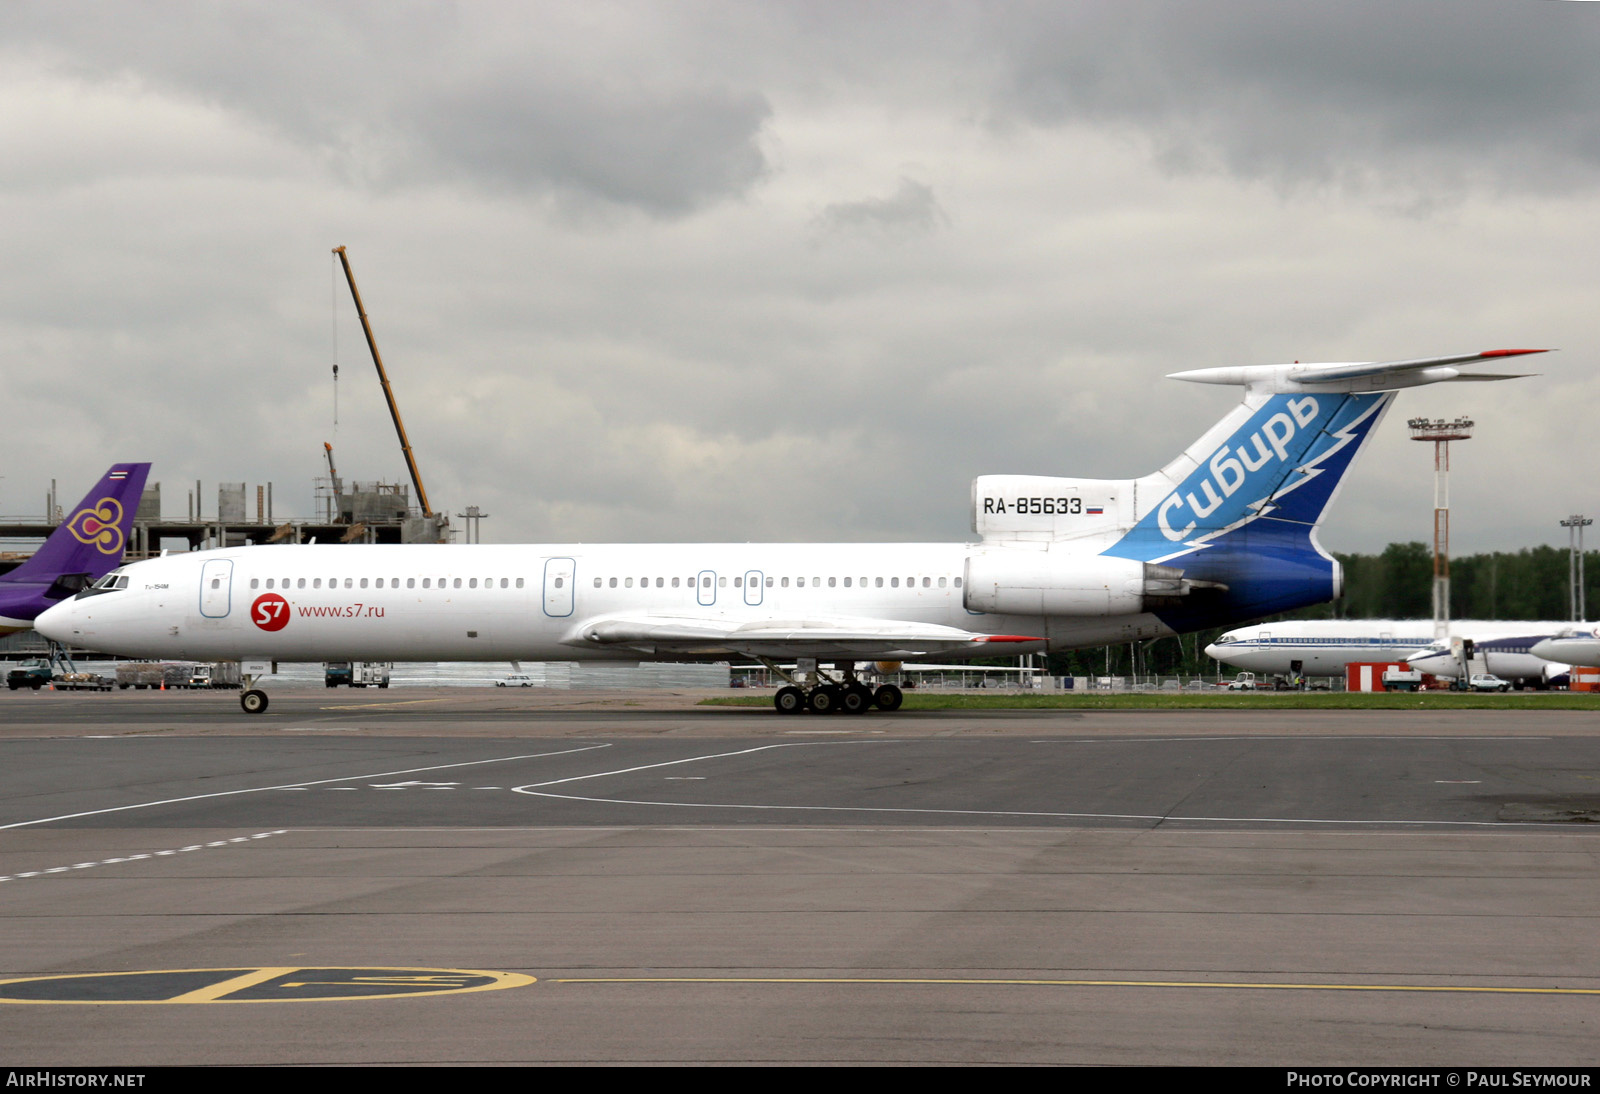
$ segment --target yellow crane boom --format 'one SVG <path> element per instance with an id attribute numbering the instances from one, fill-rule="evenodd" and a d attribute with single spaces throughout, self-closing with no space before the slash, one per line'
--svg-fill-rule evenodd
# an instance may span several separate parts
<path id="1" fill-rule="evenodd" d="M 338 255 L 348 282 L 372 358 L 376 367 L 387 405 L 396 429 L 403 453 L 421 510 L 428 518 L 433 516 L 417 465 L 383 363 L 348 260 L 345 247 L 341 245 L 333 249 L 333 253 Z"/>

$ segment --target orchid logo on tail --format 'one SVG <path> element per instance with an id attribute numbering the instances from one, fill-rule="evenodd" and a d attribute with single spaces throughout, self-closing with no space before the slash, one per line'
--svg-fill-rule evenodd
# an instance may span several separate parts
<path id="1" fill-rule="evenodd" d="M 81 509 L 73 515 L 67 523 L 68 531 L 82 543 L 94 546 L 99 551 L 108 555 L 118 555 L 123 551 L 124 537 L 119 525 L 124 515 L 124 509 L 120 502 L 112 497 L 104 497 L 92 506 Z"/>

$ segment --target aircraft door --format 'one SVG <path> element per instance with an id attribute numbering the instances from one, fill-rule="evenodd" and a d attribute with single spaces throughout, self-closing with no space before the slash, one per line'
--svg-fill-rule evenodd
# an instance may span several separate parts
<path id="1" fill-rule="evenodd" d="M 207 618 L 224 618 L 229 614 L 231 605 L 231 581 L 233 562 L 227 559 L 208 560 L 202 568 L 200 584 L 200 614 Z"/>
<path id="2" fill-rule="evenodd" d="M 714 604 L 716 599 L 716 572 L 709 570 L 702 570 L 698 576 L 697 601 L 702 606 L 710 606 Z"/>
<path id="3" fill-rule="evenodd" d="M 761 571 L 749 570 L 744 574 L 744 599 L 746 604 L 750 606 L 759 606 L 763 603 L 764 591 L 763 582 L 764 576 Z"/>
<path id="4" fill-rule="evenodd" d="M 571 558 L 551 558 L 546 560 L 544 575 L 544 591 L 543 610 L 546 615 L 553 618 L 563 618 L 573 615 L 575 602 L 575 560 Z"/>

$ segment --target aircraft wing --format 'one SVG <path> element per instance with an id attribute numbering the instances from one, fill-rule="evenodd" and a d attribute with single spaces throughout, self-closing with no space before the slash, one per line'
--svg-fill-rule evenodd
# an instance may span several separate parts
<path id="1" fill-rule="evenodd" d="M 565 644 L 584 647 L 626 649 L 649 655 L 661 654 L 711 656 L 854 658 L 865 659 L 907 659 L 935 654 L 1006 655 L 1042 651 L 1046 640 L 1043 636 L 990 635 L 937 624 L 841 616 L 837 617 L 747 621 L 715 616 L 623 614 L 590 619 L 576 627 L 563 640 Z"/>

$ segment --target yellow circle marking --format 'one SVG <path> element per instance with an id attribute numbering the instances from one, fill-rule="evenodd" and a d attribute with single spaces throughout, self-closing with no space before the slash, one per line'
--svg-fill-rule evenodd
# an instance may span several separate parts
<path id="1" fill-rule="evenodd" d="M 563 984 L 648 983 L 671 984 L 788 984 L 891 985 L 1038 986 L 1172 988 L 1249 990 L 1340 991 L 1600 996 L 1600 988 L 1508 987 L 1485 986 L 1326 983 L 1189 981 L 1092 980 L 1088 979 L 952 978 L 699 977 L 615 977 L 611 978 L 556 978 L 550 982 Z"/>
<path id="2" fill-rule="evenodd" d="M 498 990 L 536 983 L 536 978 L 527 974 L 444 968 L 327 966 L 321 967 L 282 966 L 250 968 L 141 970 L 125 972 L 50 975 L 0 980 L 0 1004 L 50 1005 L 55 1004 L 142 1005 L 348 1001 L 405 998 Z M 128 991 L 136 998 L 118 998 L 114 982 L 118 977 L 142 988 Z M 75 981 L 90 989 L 74 994 L 70 987 Z"/>

